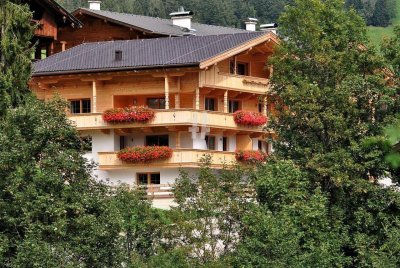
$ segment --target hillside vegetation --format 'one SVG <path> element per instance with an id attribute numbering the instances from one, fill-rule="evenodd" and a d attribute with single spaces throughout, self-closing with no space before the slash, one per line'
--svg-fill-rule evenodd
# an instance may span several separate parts
<path id="1" fill-rule="evenodd" d="M 254 17 L 259 19 L 260 23 L 266 23 L 277 22 L 279 15 L 283 12 L 286 5 L 293 4 L 293 0 L 248 0 L 246 1 L 240 0 L 143 0 L 102 0 L 102 9 L 106 10 L 165 18 L 169 18 L 170 13 L 177 10 L 181 6 L 188 10 L 195 12 L 194 20 L 198 22 L 225 26 L 240 27 L 244 27 L 243 22 L 249 17 Z M 395 7 L 397 0 L 346 0 L 346 8 L 354 7 L 364 19 L 368 25 L 387 27 L 392 19 L 396 16 Z M 88 7 L 87 0 L 58 0 L 58 2 L 71 11 L 79 7 Z"/>
<path id="2" fill-rule="evenodd" d="M 380 45 L 382 41 L 385 37 L 388 37 L 393 36 L 393 32 L 394 26 L 399 25 L 400 25 L 400 1 L 398 0 L 397 0 L 395 9 L 393 10 L 397 11 L 395 13 L 396 15 L 391 22 L 391 25 L 384 27 L 369 26 L 368 29 L 368 34 L 373 44 L 378 45 Z"/>

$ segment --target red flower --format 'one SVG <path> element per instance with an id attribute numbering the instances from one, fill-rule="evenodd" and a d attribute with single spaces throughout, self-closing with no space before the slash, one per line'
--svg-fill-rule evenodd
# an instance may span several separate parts
<path id="1" fill-rule="evenodd" d="M 261 151 L 247 151 L 237 150 L 235 156 L 236 160 L 242 162 L 246 163 L 251 164 L 261 163 L 266 161 L 268 156 L 267 154 Z"/>
<path id="2" fill-rule="evenodd" d="M 234 114 L 234 119 L 235 123 L 239 125 L 250 126 L 260 126 L 266 124 L 267 120 L 266 116 L 262 114 L 257 112 L 241 111 L 236 111 Z"/>
<path id="3" fill-rule="evenodd" d="M 155 160 L 160 160 L 167 159 L 172 157 L 173 150 L 166 146 L 135 146 L 137 147 L 126 148 L 118 152 L 117 157 L 121 160 L 126 162 L 135 163 L 148 163 Z"/>
<path id="4" fill-rule="evenodd" d="M 114 123 L 125 123 L 134 122 L 145 123 L 151 120 L 155 117 L 155 112 L 149 108 L 143 107 L 129 106 L 131 107 L 121 108 L 117 108 L 106 110 L 103 114 L 103 119 L 105 122 Z"/>

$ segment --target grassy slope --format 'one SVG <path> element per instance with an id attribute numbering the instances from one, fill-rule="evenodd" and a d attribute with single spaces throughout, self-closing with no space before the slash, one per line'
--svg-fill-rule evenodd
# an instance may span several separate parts
<path id="1" fill-rule="evenodd" d="M 396 13 L 397 14 L 395 19 L 393 19 L 392 25 L 391 25 L 387 27 L 377 27 L 369 26 L 368 29 L 368 34 L 373 44 L 379 46 L 385 36 L 386 37 L 391 36 L 393 33 L 393 29 L 395 25 L 400 25 L 400 0 L 397 0 Z"/>

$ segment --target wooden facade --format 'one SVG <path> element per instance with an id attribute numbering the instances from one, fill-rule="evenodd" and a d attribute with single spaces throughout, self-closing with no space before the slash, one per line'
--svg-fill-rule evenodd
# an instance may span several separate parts
<path id="1" fill-rule="evenodd" d="M 64 29 L 72 29 L 81 27 L 81 23 L 53 0 L 25 0 L 21 2 L 28 4 L 33 14 L 32 24 L 36 26 L 34 37 L 32 41 L 36 46 L 34 57 L 35 60 L 43 59 L 55 53 L 60 51 L 64 48 L 62 40 L 59 40 L 59 32 Z"/>
<path id="2" fill-rule="evenodd" d="M 83 43 L 104 41 L 125 40 L 153 38 L 160 37 L 160 35 L 148 33 L 110 21 L 111 20 L 97 18 L 84 13 L 78 10 L 74 14 L 82 23 L 84 27 L 76 28 L 62 28 L 59 32 L 59 39 L 62 40 L 65 45 L 65 50 Z M 55 51 L 59 52 L 63 50 L 62 46 L 57 46 Z"/>

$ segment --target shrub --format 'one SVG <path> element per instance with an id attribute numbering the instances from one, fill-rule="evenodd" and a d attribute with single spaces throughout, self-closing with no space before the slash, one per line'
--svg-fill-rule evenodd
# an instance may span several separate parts
<path id="1" fill-rule="evenodd" d="M 121 108 L 117 108 L 106 110 L 103 114 L 103 119 L 105 122 L 114 123 L 119 123 L 134 122 L 145 123 L 151 120 L 155 117 L 155 113 L 153 110 L 146 107 L 136 106 L 131 106 L 129 107 Z"/>
<path id="2" fill-rule="evenodd" d="M 173 150 L 166 146 L 137 146 L 135 147 L 126 148 L 118 152 L 118 158 L 123 161 L 133 163 L 148 163 L 152 161 L 159 160 L 167 159 L 172 157 Z"/>
<path id="3" fill-rule="evenodd" d="M 261 151 L 247 151 L 237 150 L 235 156 L 237 161 L 246 163 L 250 164 L 261 163 L 266 161 L 268 156 L 267 154 Z"/>
<path id="4" fill-rule="evenodd" d="M 241 111 L 236 111 L 234 114 L 234 119 L 235 123 L 239 125 L 250 126 L 260 126 L 266 124 L 267 120 L 266 116 L 262 114 L 257 112 Z"/>

